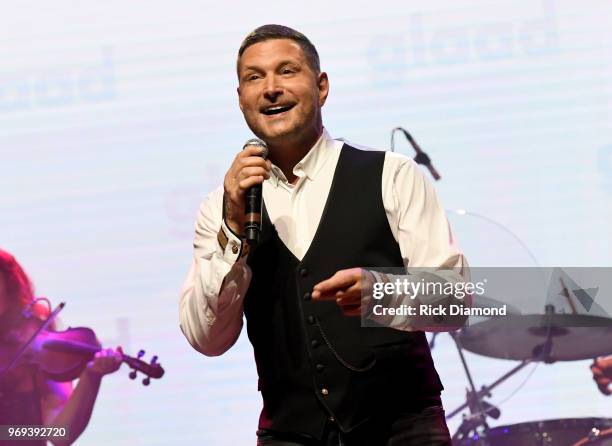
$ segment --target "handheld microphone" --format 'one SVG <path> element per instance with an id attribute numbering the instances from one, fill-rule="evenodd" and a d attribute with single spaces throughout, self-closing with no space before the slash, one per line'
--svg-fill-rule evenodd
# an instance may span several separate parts
<path id="1" fill-rule="evenodd" d="M 248 189 L 245 198 L 245 225 L 244 230 L 247 242 L 250 246 L 258 243 L 261 230 L 262 193 L 262 185 L 258 184 Z M 263 150 L 261 156 L 265 159 L 267 159 L 268 153 L 268 148 L 265 142 L 256 138 L 247 140 L 243 146 L 243 150 L 250 146 L 260 146 Z"/>

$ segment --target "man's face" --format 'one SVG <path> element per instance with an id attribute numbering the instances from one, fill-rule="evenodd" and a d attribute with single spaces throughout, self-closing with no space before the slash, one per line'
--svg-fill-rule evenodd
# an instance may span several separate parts
<path id="1" fill-rule="evenodd" d="M 311 68 L 303 51 L 297 43 L 289 39 L 273 39 L 257 43 L 247 48 L 240 59 L 238 67 L 239 84 L 238 91 L 240 107 L 251 130 L 259 137 L 268 143 L 283 142 L 298 142 L 311 135 L 313 131 L 318 132 L 321 125 L 321 107 L 324 103 L 328 92 L 328 82 L 326 73 L 318 74 Z"/>

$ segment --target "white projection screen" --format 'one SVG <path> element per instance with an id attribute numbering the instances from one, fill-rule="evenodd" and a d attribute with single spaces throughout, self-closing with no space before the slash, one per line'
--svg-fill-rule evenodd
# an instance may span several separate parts
<path id="1" fill-rule="evenodd" d="M 64 326 L 91 326 L 105 346 L 122 345 L 127 354 L 146 349 L 146 358 L 157 354 L 167 374 L 147 387 L 129 379 L 127 366 L 104 379 L 91 421 L 77 445 L 196 445 L 219 446 L 253 444 L 261 405 L 252 349 L 244 332 L 230 351 L 209 359 L 192 349 L 179 330 L 178 294 L 192 259 L 193 226 L 201 199 L 221 183 L 231 160 L 251 135 L 237 104 L 235 62 L 240 41 L 252 29 L 266 23 L 286 24 L 306 34 L 316 44 L 332 87 L 322 115 L 329 134 L 377 149 L 390 150 L 390 131 L 398 125 L 407 128 L 432 159 L 443 179 L 435 184 L 460 245 L 471 264 L 503 266 L 612 266 L 612 3 L 603 0 L 571 1 L 565 0 L 367 1 L 258 2 L 164 1 L 39 1 L 3 2 L 0 29 L 0 247 L 14 254 L 32 277 L 38 294 L 67 305 L 60 318 Z M 490 400 L 503 411 L 493 426 L 545 419 L 612 416 L 612 398 L 599 394 L 589 370 L 590 360 L 530 365 L 495 390 Z M 468 384 L 451 337 L 441 334 L 432 353 L 445 387 L 442 398 L 448 413 L 463 402 Z M 465 353 L 478 387 L 491 382 L 518 363 Z M 413 149 L 398 135 L 395 150 L 413 156 Z M 448 421 L 452 433 L 461 421 L 458 415 Z"/>

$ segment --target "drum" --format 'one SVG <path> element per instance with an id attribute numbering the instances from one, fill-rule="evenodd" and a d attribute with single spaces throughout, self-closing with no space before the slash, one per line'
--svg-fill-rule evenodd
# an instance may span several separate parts
<path id="1" fill-rule="evenodd" d="M 602 431 L 598 429 L 594 429 L 590 432 L 588 436 L 578 442 L 573 446 L 608 446 L 612 445 L 612 428 L 610 428 Z"/>
<path id="2" fill-rule="evenodd" d="M 491 428 L 488 433 L 486 442 L 482 438 L 474 437 L 461 440 L 454 446 L 574 446 L 578 445 L 583 446 L 612 446 L 612 437 L 605 438 L 601 435 L 612 427 L 612 419 L 596 418 L 578 418 L 574 419 L 562 419 L 528 422 Z M 599 443 L 578 443 L 590 437 L 588 436 L 594 432 L 600 432 L 600 436 L 596 441 L 604 441 Z"/>

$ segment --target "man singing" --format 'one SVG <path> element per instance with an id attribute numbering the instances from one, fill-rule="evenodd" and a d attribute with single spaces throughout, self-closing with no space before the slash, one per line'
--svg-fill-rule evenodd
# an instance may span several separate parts
<path id="1" fill-rule="evenodd" d="M 203 201 L 196 226 L 194 257 L 180 300 L 180 325 L 193 348 L 208 356 L 222 355 L 236 342 L 246 316 L 248 336 L 254 348 L 263 404 L 257 433 L 259 445 L 409 445 L 451 445 L 440 398 L 442 387 L 423 332 L 410 327 L 361 327 L 362 286 L 374 277 L 367 267 L 409 267 L 462 268 L 466 262 L 454 243 L 445 214 L 434 190 L 412 160 L 399 154 L 357 149 L 331 138 L 323 126 L 321 111 L 329 91 L 328 75 L 320 70 L 318 51 L 303 34 L 282 25 L 264 25 L 250 33 L 239 48 L 237 65 L 239 106 L 250 129 L 269 146 L 269 159 L 263 160 L 260 147 L 248 147 L 237 154 L 221 186 Z M 246 190 L 263 183 L 262 233 L 258 245 L 250 248 L 243 238 Z"/>

